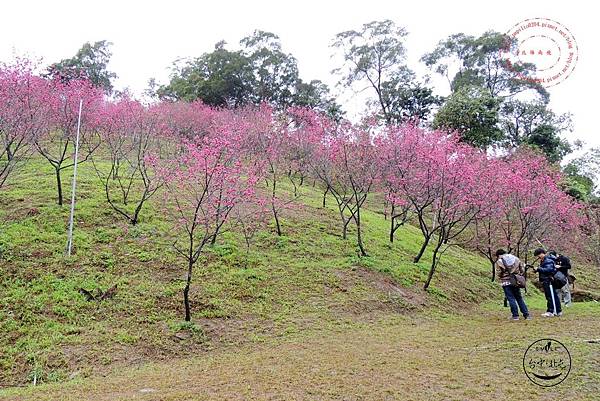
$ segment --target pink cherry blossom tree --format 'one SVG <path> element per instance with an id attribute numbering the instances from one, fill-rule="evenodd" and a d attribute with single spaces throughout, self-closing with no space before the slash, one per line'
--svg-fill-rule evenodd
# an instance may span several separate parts
<path id="1" fill-rule="evenodd" d="M 177 102 L 169 102 L 165 101 L 153 106 L 157 108 L 163 119 L 165 132 L 173 137 L 191 140 L 198 137 L 202 138 L 211 132 L 214 126 L 215 120 L 218 116 L 228 114 L 206 105 L 200 101 L 195 101 L 190 103 L 181 101 Z"/>
<path id="2" fill-rule="evenodd" d="M 301 177 L 300 185 L 303 181 L 303 177 L 312 176 L 314 188 L 318 181 L 324 187 L 322 207 L 326 207 L 326 197 L 330 190 L 327 180 L 323 180 L 322 173 L 329 170 L 332 166 L 328 151 L 332 138 L 337 137 L 338 124 L 330 118 L 309 108 L 303 107 L 293 107 L 286 110 L 289 118 L 288 129 L 288 150 L 290 163 Z"/>
<path id="3" fill-rule="evenodd" d="M 107 201 L 111 207 L 133 225 L 137 224 L 143 206 L 163 185 L 162 177 L 157 174 L 155 167 L 158 162 L 149 158 L 168 158 L 173 151 L 173 139 L 168 133 L 161 108 L 157 106 L 146 107 L 137 101 L 127 98 L 123 98 L 116 102 L 107 104 L 101 112 L 99 128 L 101 132 L 103 147 L 108 151 L 109 163 L 104 162 L 104 158 L 91 158 L 96 172 L 103 184 L 105 194 Z"/>
<path id="4" fill-rule="evenodd" d="M 432 187 L 435 180 L 437 165 L 436 157 L 442 160 L 444 156 L 444 148 L 447 135 L 437 132 L 428 132 L 413 125 L 408 124 L 404 125 L 388 127 L 376 140 L 380 168 L 387 194 L 391 197 L 391 201 L 401 204 L 406 203 L 418 221 L 423 238 L 423 242 L 414 260 L 415 264 L 420 260 L 434 234 L 436 225 L 431 210 L 438 194 Z"/>
<path id="5" fill-rule="evenodd" d="M 487 196 L 489 185 L 489 176 L 485 173 L 489 171 L 486 167 L 486 156 L 473 148 L 460 144 L 449 142 L 446 157 L 442 159 L 437 158 L 439 168 L 436 172 L 435 177 L 431 190 L 438 194 L 432 206 L 433 220 L 432 226 L 430 231 L 434 233 L 435 239 L 430 269 L 424 288 L 428 288 L 441 258 L 445 251 L 451 247 L 462 243 L 461 236 L 475 220 L 479 214 L 485 213 L 488 208 L 490 200 Z"/>
<path id="6" fill-rule="evenodd" d="M 361 212 L 369 194 L 375 187 L 379 176 L 376 161 L 375 149 L 369 131 L 354 126 L 347 122 L 345 122 L 338 126 L 334 134 L 323 138 L 320 148 L 313 154 L 313 171 L 335 200 L 342 224 L 342 237 L 346 240 L 349 224 L 354 223 L 356 228 L 357 244 L 361 256 L 367 256 L 362 235 L 362 227 Z"/>
<path id="7" fill-rule="evenodd" d="M 64 169 L 72 167 L 74 163 L 72 162 L 77 129 L 80 99 L 83 101 L 80 143 L 80 155 L 77 163 L 84 163 L 100 145 L 100 138 L 97 128 L 97 114 L 103 104 L 103 92 L 85 80 L 73 80 L 66 83 L 57 78 L 46 82 L 48 86 L 41 101 L 46 102 L 48 107 L 47 117 L 49 124 L 47 132 L 35 138 L 35 145 L 38 151 L 49 163 L 55 171 L 57 186 L 57 201 L 58 205 L 63 205 L 63 195 L 61 173 Z"/>
<path id="8" fill-rule="evenodd" d="M 561 176 L 557 169 L 549 164 L 544 156 L 530 151 L 523 150 L 512 155 L 507 161 L 513 173 L 511 177 L 513 187 L 512 196 L 507 199 L 508 206 L 503 225 L 504 235 L 507 247 L 513 250 L 517 255 L 521 255 L 527 258 L 529 251 L 534 247 L 555 241 L 562 237 L 566 238 L 571 230 L 576 229 L 580 221 L 576 211 L 580 208 L 575 201 L 562 191 L 559 186 Z"/>
<path id="9" fill-rule="evenodd" d="M 488 184 L 489 191 L 485 195 L 489 202 L 487 208 L 476 216 L 473 226 L 473 232 L 471 236 L 471 245 L 490 262 L 491 270 L 491 279 L 494 280 L 495 276 L 495 253 L 497 249 L 504 248 L 512 253 L 512 248 L 508 246 L 504 236 L 506 232 L 503 225 L 506 218 L 511 215 L 509 211 L 511 207 L 509 199 L 512 199 L 512 193 L 515 189 L 514 185 L 517 184 L 513 180 L 513 173 L 504 159 L 492 158 L 488 162 L 488 168 L 489 186 Z"/>
<path id="10" fill-rule="evenodd" d="M 176 232 L 181 235 L 174 243 L 175 250 L 187 261 L 186 283 L 183 292 L 183 296 L 186 322 L 191 320 L 190 299 L 189 295 L 192 279 L 193 268 L 207 245 L 218 235 L 225 231 L 225 226 L 234 214 L 234 209 L 240 206 L 254 196 L 258 177 L 253 168 L 244 162 L 240 134 L 226 125 L 217 130 L 217 135 L 211 135 L 185 142 L 183 151 L 174 161 L 164 164 L 162 171 L 166 181 L 166 210 Z"/>
<path id="11" fill-rule="evenodd" d="M 410 211 L 416 216 L 423 236 L 423 244 L 413 261 L 418 262 L 433 240 L 432 259 L 428 276 L 424 285 L 425 289 L 429 287 L 441 257 L 449 247 L 461 243 L 465 232 L 480 214 L 488 208 L 491 201 L 487 193 L 489 188 L 489 174 L 492 170 L 488 167 L 489 161 L 485 154 L 459 142 L 457 137 L 438 131 L 429 132 L 413 125 L 408 124 L 398 127 L 388 127 L 376 141 L 383 186 L 389 203 L 400 205 L 402 213 Z M 396 227 L 392 220 L 389 237 L 392 237 Z"/>
<path id="12" fill-rule="evenodd" d="M 490 261 L 492 268 L 492 281 L 494 277 L 495 249 L 503 248 L 527 262 L 532 248 L 541 246 L 548 247 L 561 247 L 561 244 L 570 249 L 576 248 L 576 241 L 572 240 L 581 233 L 582 215 L 578 212 L 581 208 L 575 201 L 562 191 L 559 185 L 561 178 L 556 169 L 549 164 L 544 156 L 527 150 L 520 150 L 514 153 L 492 160 L 488 174 L 490 186 L 487 197 L 490 201 L 486 206 L 484 212 L 479 214 L 475 221 L 473 238 L 475 248 Z"/>
<path id="13" fill-rule="evenodd" d="M 406 170 L 407 166 L 405 161 L 411 157 L 406 151 L 405 146 L 405 135 L 404 128 L 393 126 L 388 126 L 380 136 L 376 137 L 375 142 L 378 154 L 377 161 L 381 176 L 381 187 L 384 197 L 384 218 L 390 220 L 390 228 L 388 234 L 389 241 L 393 243 L 395 234 L 398 229 L 407 222 L 413 206 L 404 192 L 405 189 L 403 180 L 406 175 Z"/>
<path id="14" fill-rule="evenodd" d="M 32 145 L 42 132 L 47 131 L 47 113 L 44 95 L 47 83 L 33 72 L 33 65 L 28 59 L 17 59 L 12 64 L 0 64 L 0 189 L 4 184 L 8 177 L 31 153 Z"/>
<path id="15" fill-rule="evenodd" d="M 262 168 L 261 179 L 266 184 L 270 206 L 276 228 L 276 232 L 279 237 L 283 234 L 281 224 L 281 213 L 286 209 L 290 208 L 299 197 L 298 186 L 293 170 L 297 164 L 294 158 L 300 156 L 295 152 L 290 152 L 291 140 L 288 128 L 288 122 L 285 115 L 278 115 L 272 107 L 266 104 L 262 104 L 258 107 L 248 107 L 240 111 L 245 132 L 244 146 L 251 158 L 254 165 Z M 289 196 L 280 190 L 284 182 L 290 182 L 294 191 Z"/>

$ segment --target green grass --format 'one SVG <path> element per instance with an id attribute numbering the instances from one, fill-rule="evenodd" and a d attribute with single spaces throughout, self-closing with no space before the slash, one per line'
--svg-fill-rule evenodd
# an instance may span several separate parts
<path id="1" fill-rule="evenodd" d="M 432 258 L 429 249 L 419 263 L 411 263 L 421 241 L 419 230 L 409 224 L 398 231 L 393 245 L 387 239 L 388 223 L 378 211 L 379 205 L 373 200 L 362 216 L 367 257 L 359 257 L 352 227 L 347 240 L 343 240 L 333 199 L 328 199 L 327 208 L 321 208 L 321 194 L 309 185 L 302 186 L 297 208 L 282 212 L 283 237 L 275 236 L 273 224 L 258 234 L 248 252 L 241 236 L 232 231 L 223 235 L 215 246 L 207 249 L 195 268 L 191 294 L 193 322 L 183 323 L 182 291 L 186 263 L 172 251 L 173 234 L 160 211 L 159 198 L 153 198 L 143 210 L 140 223 L 133 228 L 108 207 L 99 182 L 90 164 L 80 164 L 73 256 L 64 257 L 69 208 L 55 205 L 55 183 L 53 173 L 42 159 L 34 159 L 0 193 L 0 384 L 5 385 L 52 382 L 122 371 L 129 366 L 171 358 L 214 355 L 243 347 L 248 350 L 267 344 L 296 340 L 326 332 L 344 333 L 365 330 L 383 320 L 395 322 L 394 330 L 403 331 L 410 325 L 404 317 L 419 316 L 441 322 L 454 319 L 457 308 L 491 314 L 501 301 L 499 288 L 489 280 L 489 263 L 475 254 L 456 247 L 446 252 L 428 293 L 421 290 Z M 116 284 L 118 289 L 113 299 L 88 302 L 78 290 L 109 289 Z M 597 290 L 598 277 L 589 273 L 582 282 L 585 288 Z M 69 199 L 69 169 L 63 173 L 65 199 Z M 282 195 L 292 189 L 281 184 Z M 484 330 L 482 324 L 468 330 Z"/>

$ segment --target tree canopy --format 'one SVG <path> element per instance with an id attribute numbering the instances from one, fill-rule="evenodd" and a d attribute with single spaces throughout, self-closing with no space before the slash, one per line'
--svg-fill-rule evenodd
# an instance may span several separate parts
<path id="1" fill-rule="evenodd" d="M 433 51 L 424 55 L 421 60 L 434 71 L 447 79 L 450 86 L 451 92 L 435 117 L 433 126 L 461 132 L 463 141 L 484 149 L 492 145 L 499 145 L 511 148 L 530 146 L 541 150 L 551 162 L 558 162 L 571 151 L 569 144 L 560 136 L 562 132 L 571 130 L 570 115 L 556 115 L 548 106 L 550 95 L 542 85 L 529 78 L 535 71 L 535 65 L 526 63 L 509 63 L 505 54 L 517 45 L 512 39 L 501 33 L 489 31 L 479 37 L 458 33 L 440 41 Z"/>
<path id="2" fill-rule="evenodd" d="M 112 56 L 112 52 L 110 49 L 113 44 L 105 40 L 101 40 L 93 43 L 87 42 L 82 46 L 72 58 L 65 59 L 53 64 L 48 67 L 48 74 L 52 76 L 58 76 L 64 81 L 70 81 L 74 79 L 86 78 L 95 86 L 104 89 L 107 93 L 111 93 L 113 88 L 112 80 L 117 77 L 116 73 L 112 72 L 108 70 L 108 64 Z"/>
<path id="3" fill-rule="evenodd" d="M 338 117 L 342 115 L 341 108 L 331 94 L 327 85 L 318 80 L 304 81 L 300 78 L 296 59 L 290 54 L 283 51 L 279 37 L 273 33 L 257 30 L 251 35 L 242 39 L 240 43 L 241 49 L 234 51 L 226 49 L 224 41 L 217 43 L 214 50 L 191 60 L 181 60 L 176 62 L 169 83 L 157 89 L 158 97 L 184 101 L 202 100 L 205 104 L 222 107 L 226 106 L 237 107 L 249 104 L 266 103 L 279 108 L 291 106 L 309 106 Z"/>
<path id="4" fill-rule="evenodd" d="M 433 109 L 431 108 L 440 101 L 424 83 L 418 81 L 415 74 L 406 64 L 406 49 L 404 45 L 405 38 L 408 34 L 405 28 L 397 26 L 392 20 L 375 21 L 362 25 L 361 30 L 349 30 L 337 34 L 331 46 L 335 49 L 341 59 L 341 65 L 332 72 L 340 76 L 339 83 L 342 87 L 350 88 L 361 87 L 357 90 L 369 89 L 374 92 L 375 98 L 367 103 L 386 123 L 401 123 L 410 119 L 425 120 Z"/>

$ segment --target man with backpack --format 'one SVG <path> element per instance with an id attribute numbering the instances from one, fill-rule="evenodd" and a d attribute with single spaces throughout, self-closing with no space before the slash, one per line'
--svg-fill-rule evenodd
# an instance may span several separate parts
<path id="1" fill-rule="evenodd" d="M 549 254 L 555 256 L 555 262 L 557 269 L 565 275 L 568 279 L 570 277 L 569 270 L 572 266 L 570 260 L 566 255 L 558 254 L 554 251 L 549 251 Z M 559 296 L 561 297 L 565 307 L 569 307 L 571 304 L 571 298 L 570 285 L 568 284 L 559 289 L 558 292 Z"/>
<path id="2" fill-rule="evenodd" d="M 525 320 L 531 319 L 528 309 L 522 296 L 520 289 L 524 284 L 524 277 L 523 275 L 525 270 L 523 265 L 519 258 L 509 253 L 502 249 L 498 249 L 495 254 L 497 258 L 495 265 L 499 280 L 504 292 L 506 299 L 509 303 L 512 315 L 512 320 L 519 321 L 519 308 Z"/>
<path id="3" fill-rule="evenodd" d="M 553 278 L 557 270 L 555 264 L 555 259 L 542 248 L 539 248 L 534 251 L 534 255 L 540 262 L 540 266 L 533 271 L 539 273 L 539 280 L 542 284 L 547 302 L 547 311 L 541 316 L 545 317 L 562 316 L 562 311 L 560 301 L 557 293 L 557 289 L 553 287 Z"/>

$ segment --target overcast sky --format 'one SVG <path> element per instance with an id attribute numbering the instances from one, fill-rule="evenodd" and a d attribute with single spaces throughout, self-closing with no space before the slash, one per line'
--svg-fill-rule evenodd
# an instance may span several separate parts
<path id="1" fill-rule="evenodd" d="M 213 1 L 209 2 L 172 0 L 168 1 L 31 1 L 21 0 L 3 3 L 0 27 L 0 60 L 9 60 L 13 54 L 41 57 L 48 63 L 73 56 L 84 42 L 106 39 L 114 43 L 110 69 L 118 74 L 117 88 L 129 87 L 135 93 L 141 93 L 152 76 L 165 83 L 169 74 L 168 68 L 176 58 L 196 56 L 213 49 L 215 43 L 223 39 L 234 49 L 240 39 L 256 29 L 271 31 L 280 36 L 283 47 L 297 58 L 302 79 L 320 79 L 331 85 L 336 79 L 329 73 L 334 67 L 329 46 L 334 34 L 349 29 L 357 29 L 364 23 L 376 20 L 391 19 L 408 30 L 407 46 L 409 66 L 418 71 L 424 71 L 418 60 L 422 54 L 432 50 L 439 40 L 451 34 L 461 32 L 477 36 L 487 30 L 505 31 L 526 18 L 542 17 L 559 21 L 571 31 L 579 46 L 579 59 L 575 71 L 565 81 L 550 89 L 552 108 L 558 112 L 573 112 L 576 130 L 567 139 L 582 139 L 590 146 L 600 146 L 596 119 L 598 115 L 598 68 L 600 61 L 598 41 L 599 21 L 593 2 L 575 1 L 438 1 L 319 0 L 291 1 Z M 447 85 L 442 79 L 435 81 L 439 94 L 448 93 Z M 356 109 L 358 102 L 343 96 L 348 109 Z"/>

